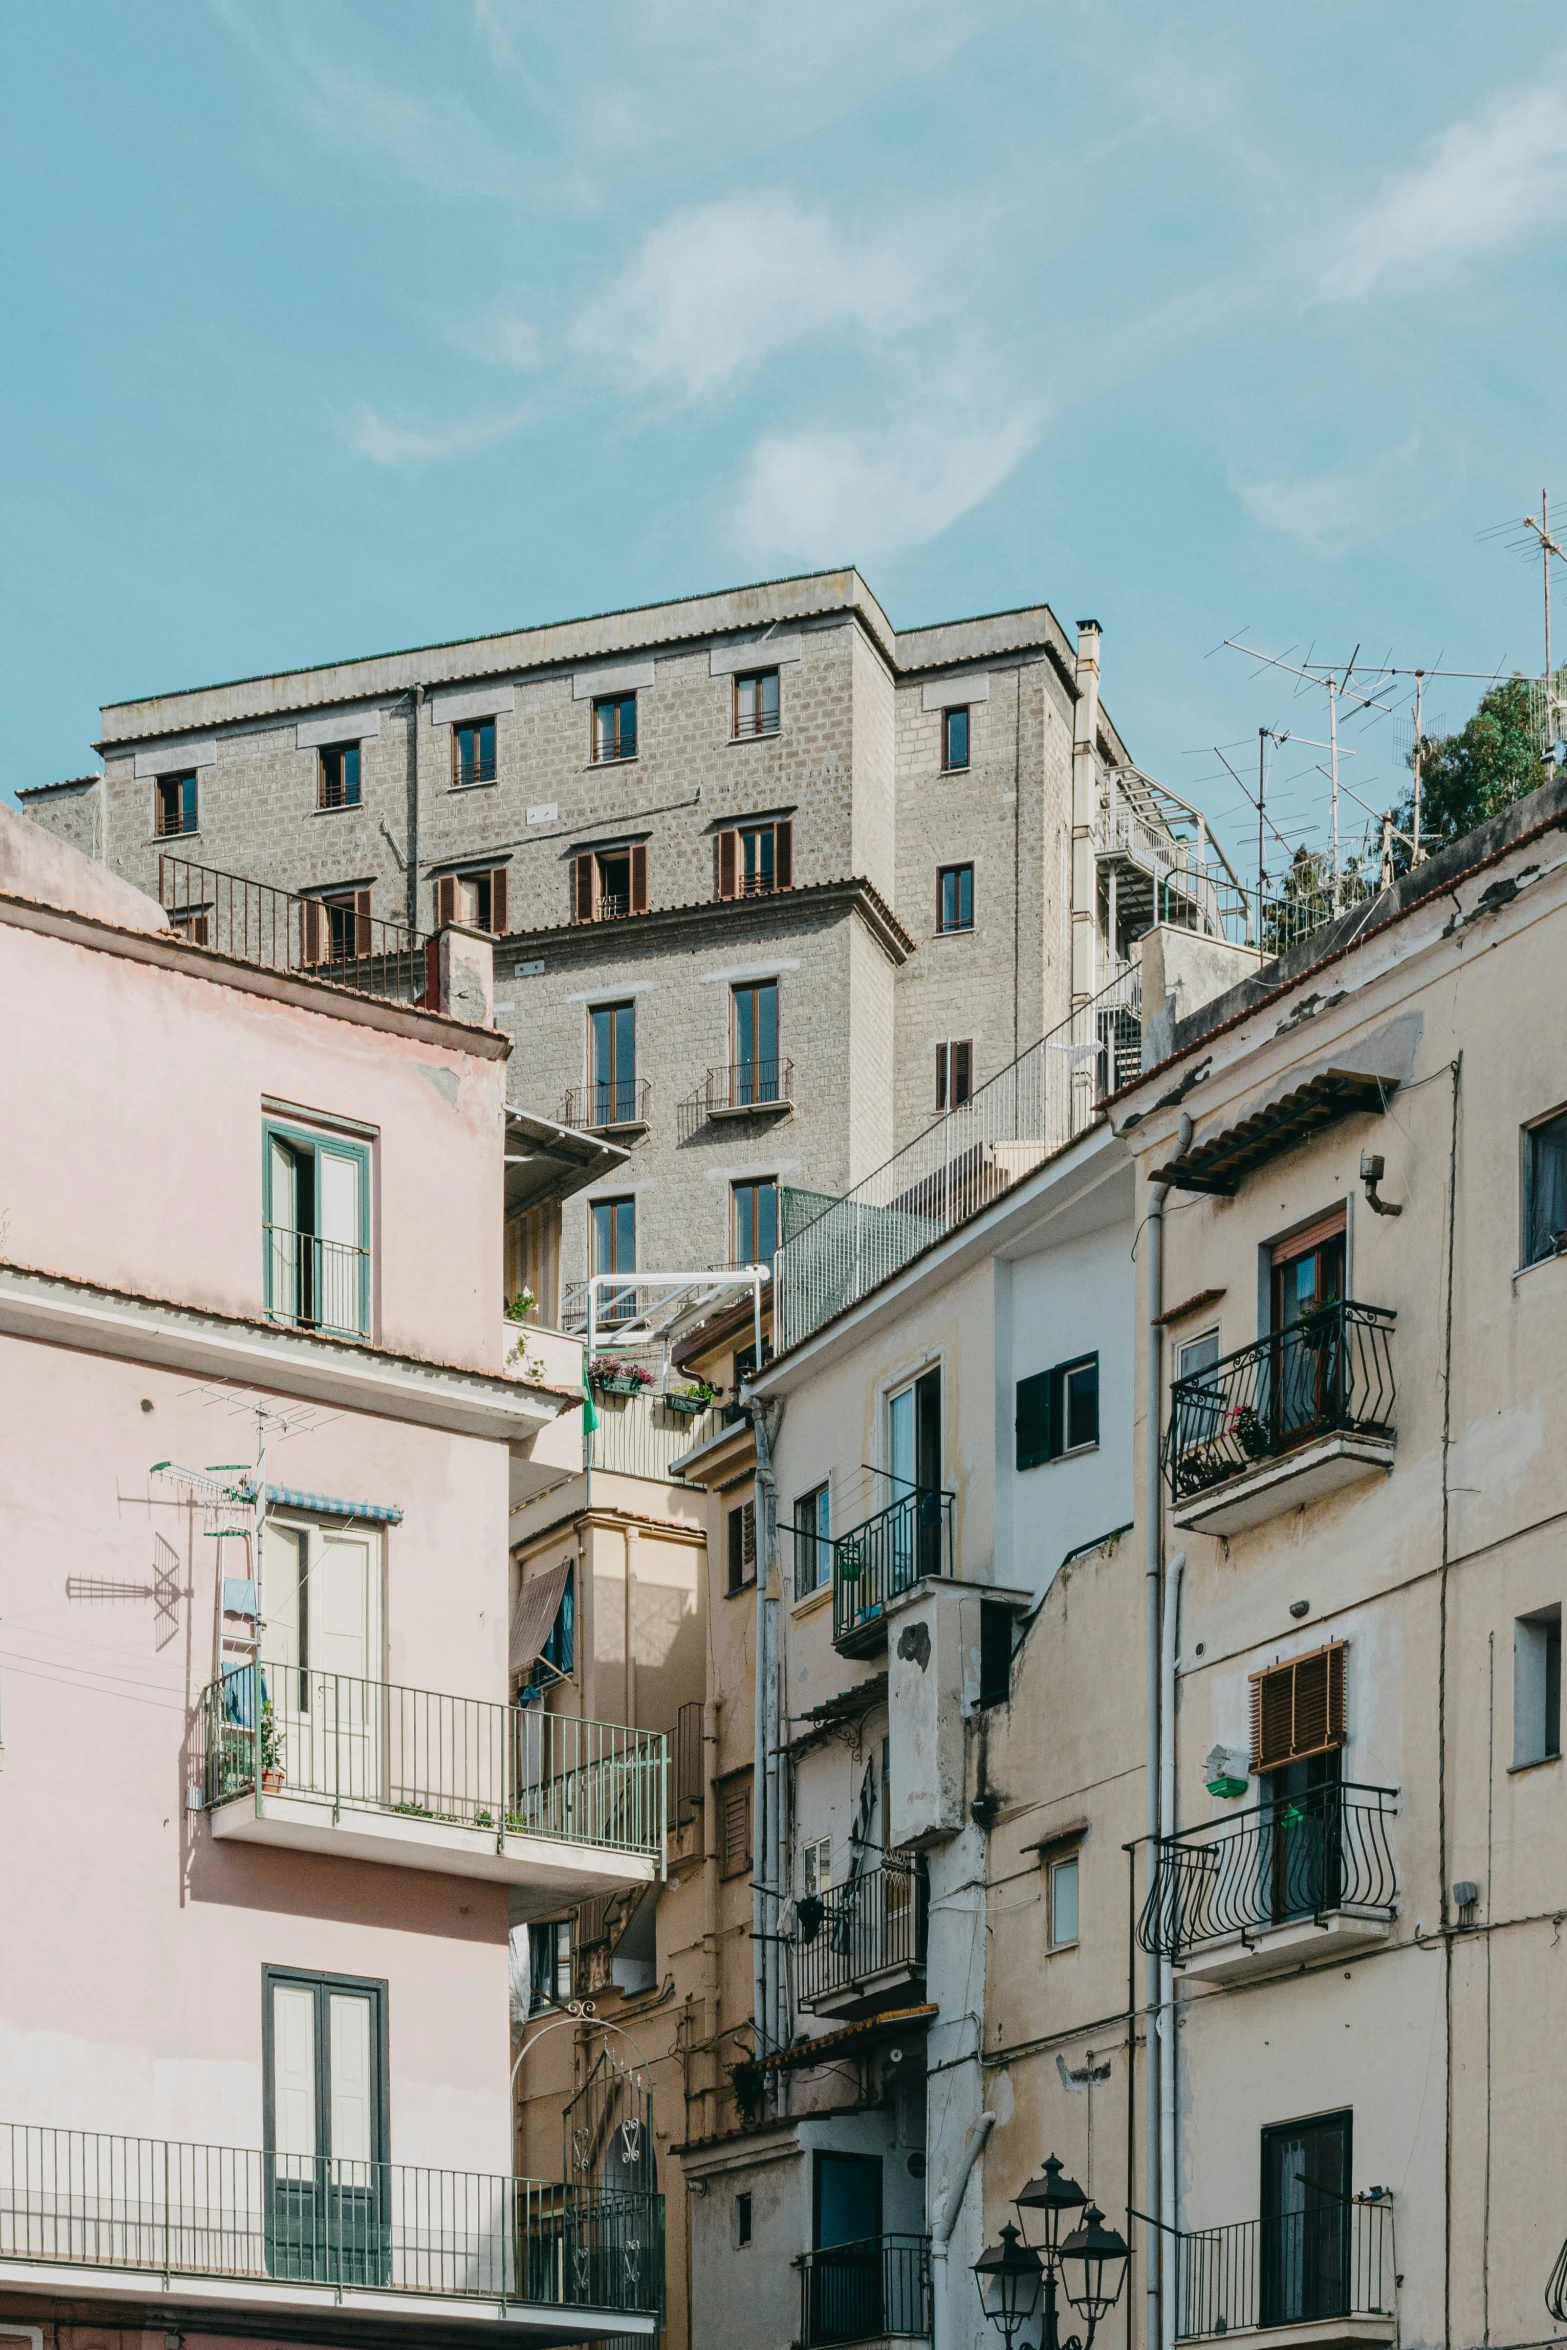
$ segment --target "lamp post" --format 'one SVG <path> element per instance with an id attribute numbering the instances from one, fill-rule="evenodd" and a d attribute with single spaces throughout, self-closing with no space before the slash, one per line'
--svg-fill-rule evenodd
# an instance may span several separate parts
<path id="1" fill-rule="evenodd" d="M 1129 2254 L 1125 2239 L 1104 2224 L 1104 2216 L 1053 2155 L 1014 2201 L 1021 2219 L 1035 2219 L 1041 2239 L 1036 2250 L 1010 2223 L 1002 2228 L 1000 2244 L 984 2254 L 973 2267 L 985 2313 L 1004 2335 L 1004 2350 L 1011 2350 L 1043 2298 L 1043 2322 L 1038 2350 L 1091 2350 L 1097 2328 L 1122 2291 Z M 1083 2337 L 1061 2338 L 1057 2283 L 1064 2287 L 1069 2304 L 1087 2324 Z"/>

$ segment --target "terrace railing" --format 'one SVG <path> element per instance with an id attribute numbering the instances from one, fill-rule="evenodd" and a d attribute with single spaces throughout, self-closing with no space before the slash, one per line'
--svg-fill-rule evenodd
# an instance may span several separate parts
<path id="1" fill-rule="evenodd" d="M 1346 1912 L 1385 1917 L 1392 1913 L 1397 1887 L 1388 1825 L 1396 1813 L 1396 1791 L 1341 1781 L 1326 1785 L 1181 1832 L 1156 1844 L 1152 1879 L 1138 1926 L 1141 1945 L 1177 1963 L 1206 1946 L 1253 1937 L 1280 1925 Z"/>
<path id="2" fill-rule="evenodd" d="M 874 1516 L 831 1541 L 834 1600 L 834 1642 L 840 1645 L 874 1644 L 885 1636 L 882 1621 L 888 1602 L 923 1577 L 955 1574 L 954 1493 L 932 1489 L 907 1492 Z"/>
<path id="3" fill-rule="evenodd" d="M 495 1833 L 540 1836 L 661 1859 L 668 1802 L 667 1738 L 658 1733 L 271 1663 L 237 1665 L 203 1692 L 201 1711 L 204 1798 L 210 1808 L 257 1791 L 349 1810 L 393 1814 Z"/>
<path id="4" fill-rule="evenodd" d="M 1141 1033 L 1137 971 L 1130 968 L 1060 1025 L 840 1199 L 785 1190 L 781 1195 L 783 1234 L 777 1260 L 775 1305 L 778 1351 L 794 1346 L 1017 1183 L 1096 1121 L 1104 1098 L 1140 1068 Z"/>
<path id="5" fill-rule="evenodd" d="M 161 852 L 158 861 L 158 898 L 174 925 L 191 942 L 251 965 L 327 981 L 358 993 L 415 1005 L 426 1002 L 428 985 L 427 941 L 422 934 L 362 911 L 359 892 L 340 897 L 299 895 Z"/>
<path id="6" fill-rule="evenodd" d="M 1395 1396 L 1391 1349 L 1393 1310 L 1344 1301 L 1327 1305 L 1172 1385 L 1163 1462 L 1173 1499 L 1181 1502 L 1336 1431 L 1390 1439 Z"/>
<path id="7" fill-rule="evenodd" d="M 369 1334 L 370 1282 L 370 1250 L 352 1243 L 332 1240 L 284 1225 L 268 1224 L 263 1227 L 265 1286 L 268 1318 L 295 1328 L 320 1330 L 336 1336 L 360 1337 Z"/>
<path id="8" fill-rule="evenodd" d="M 1226 2336 L 1235 2332 L 1356 2317 L 1394 2318 L 1396 2289 L 1392 2203 L 1383 2201 L 1342 2200 L 1307 2186 L 1310 2208 L 1215 2228 L 1182 2233 L 1176 2240 L 1176 2339 L 1183 2341 Z"/>
<path id="9" fill-rule="evenodd" d="M 890 2234 L 814 2250 L 796 2261 L 801 2275 L 801 2311 L 798 2350 L 827 2350 L 827 2346 L 875 2338 L 929 2339 L 932 2327 L 930 2237 L 916 2234 Z"/>
<path id="10" fill-rule="evenodd" d="M 575 1129 L 590 1131 L 623 1125 L 648 1123 L 650 1117 L 651 1083 L 644 1079 L 627 1078 L 595 1082 L 567 1090 L 563 1123 Z"/>
<path id="11" fill-rule="evenodd" d="M 708 1114 L 751 1109 L 787 1108 L 793 1100 L 793 1067 L 789 1059 L 768 1058 L 709 1068 L 706 1073 L 705 1095 Z"/>
<path id="12" fill-rule="evenodd" d="M 716 1435 L 726 1423 L 725 1411 L 715 1404 L 693 1412 L 669 1403 L 653 1389 L 625 1396 L 596 1389 L 594 1397 L 598 1426 L 585 1440 L 593 1469 L 668 1483 L 673 1475 L 672 1462 Z"/>
<path id="13" fill-rule="evenodd" d="M 796 2002 L 801 2009 L 814 2012 L 818 2004 L 890 1971 L 922 1967 L 926 1956 L 927 1888 L 924 1874 L 915 1855 L 887 1853 L 880 1866 L 864 1871 L 845 1885 L 818 1899 L 805 1895 L 798 1904 L 793 1944 Z"/>

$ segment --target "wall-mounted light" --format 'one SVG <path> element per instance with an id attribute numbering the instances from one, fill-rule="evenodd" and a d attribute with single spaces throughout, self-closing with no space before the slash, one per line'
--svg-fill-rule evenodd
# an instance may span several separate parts
<path id="1" fill-rule="evenodd" d="M 1381 1154 L 1363 1153 L 1360 1160 L 1360 1177 L 1365 1187 L 1368 1204 L 1378 1215 L 1395 1216 L 1402 1214 L 1402 1205 L 1384 1201 L 1378 1195 L 1378 1186 L 1385 1174 L 1385 1159 Z"/>

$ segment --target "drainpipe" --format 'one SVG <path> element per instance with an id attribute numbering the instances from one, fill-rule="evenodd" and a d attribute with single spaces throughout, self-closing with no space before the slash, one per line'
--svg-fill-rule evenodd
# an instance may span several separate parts
<path id="1" fill-rule="evenodd" d="M 425 700 L 425 687 L 416 684 L 411 690 L 410 745 L 407 779 L 407 826 L 408 860 L 406 874 L 406 918 L 409 931 L 419 930 L 420 796 L 420 774 L 421 726 Z"/>
<path id="2" fill-rule="evenodd" d="M 1098 733 L 1101 630 L 1096 620 L 1083 620 L 1078 625 L 1074 680 L 1077 691 L 1074 709 L 1071 808 L 1070 1008 L 1074 1009 L 1089 1000 L 1097 991 L 1097 871 L 1094 842 L 1097 737 Z"/>
<path id="3" fill-rule="evenodd" d="M 996 2114 L 982 2110 L 969 2130 L 958 2168 L 938 2211 L 932 2214 L 931 2241 L 931 2282 L 932 2350 L 948 2350 L 949 2329 L 946 2320 L 947 2261 L 950 2238 L 957 2222 L 972 2169 L 996 2122 Z"/>
<path id="4" fill-rule="evenodd" d="M 771 1459 L 770 1407 L 752 1396 L 751 1405 L 756 1454 L 757 1517 L 755 1682 L 756 1688 L 753 1799 L 753 1981 L 759 2055 L 778 2045 L 779 1947 L 771 1937 L 777 1928 L 777 1902 L 769 1927 L 762 1886 L 778 1887 L 777 1816 L 778 1763 L 776 1602 L 771 1589 L 775 1563 L 776 1485 Z"/>
<path id="5" fill-rule="evenodd" d="M 1178 2043 L 1172 1961 L 1166 1953 L 1159 1961 L 1160 2116 L 1159 2175 L 1162 2256 L 1168 2261 L 1173 2286 L 1174 2261 L 1171 2245 L 1177 2222 L 1176 2116 L 1178 2072 Z M 1175 1701 L 1180 1595 L 1186 1554 L 1178 1552 L 1167 1564 L 1164 1577 L 1160 1705 L 1160 1834 L 1165 1840 L 1175 1834 L 1176 1821 Z M 1175 2350 L 1176 2296 L 1173 2289 L 1162 2295 L 1162 2350 Z"/>

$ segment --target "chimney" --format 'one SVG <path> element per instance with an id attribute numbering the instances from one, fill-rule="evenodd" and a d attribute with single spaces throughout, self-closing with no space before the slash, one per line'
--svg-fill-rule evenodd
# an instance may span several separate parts
<path id="1" fill-rule="evenodd" d="M 428 940 L 426 1007 L 473 1025 L 489 1027 L 494 1025 L 494 946 L 488 934 L 457 925 L 445 925 Z"/>
<path id="2" fill-rule="evenodd" d="M 1101 631 L 1098 621 L 1089 618 L 1078 623 L 1076 662 L 1072 791 L 1072 895 L 1070 913 L 1071 993 L 1073 1010 L 1097 993 L 1098 896 L 1094 840 Z"/>

